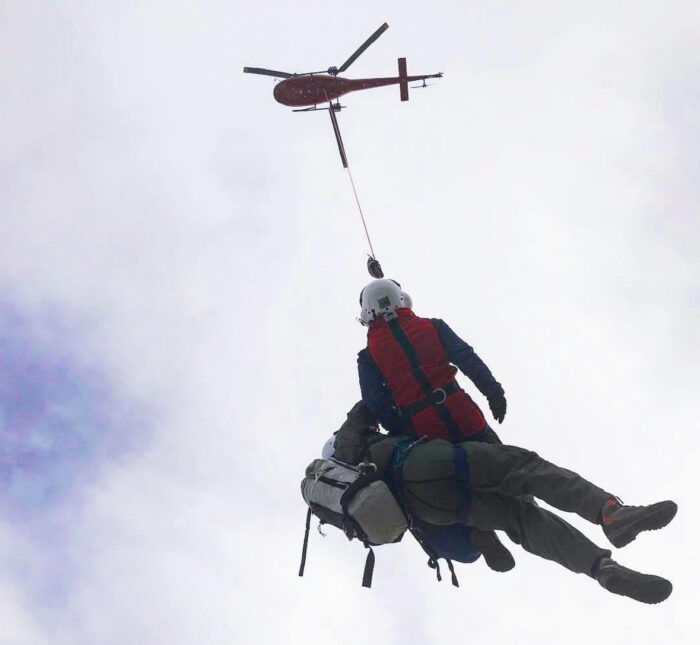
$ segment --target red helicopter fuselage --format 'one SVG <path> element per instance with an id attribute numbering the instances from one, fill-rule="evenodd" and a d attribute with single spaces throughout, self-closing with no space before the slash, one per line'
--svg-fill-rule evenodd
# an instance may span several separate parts
<path id="1" fill-rule="evenodd" d="M 294 107 L 303 107 L 312 106 L 336 99 L 343 95 L 351 92 L 407 82 L 418 81 L 436 77 L 438 74 L 433 75 L 398 77 L 359 79 L 350 79 L 324 74 L 310 74 L 291 77 L 282 81 L 276 85 L 273 91 L 274 98 L 283 105 Z"/>

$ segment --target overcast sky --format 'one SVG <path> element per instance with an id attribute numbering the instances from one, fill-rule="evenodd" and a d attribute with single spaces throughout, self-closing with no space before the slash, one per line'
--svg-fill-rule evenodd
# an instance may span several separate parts
<path id="1" fill-rule="evenodd" d="M 698 639 L 698 450 L 697 389 L 700 358 L 699 172 L 700 8 L 696 2 L 281 2 L 214 1 L 0 2 L 0 644 L 7 645 L 310 643 L 689 643 Z M 508 574 L 492 573 L 483 562 L 458 566 L 461 589 L 438 583 L 413 539 L 378 549 L 373 590 L 360 588 L 365 549 L 329 528 L 325 539 L 312 530 L 305 578 L 297 577 L 306 510 L 298 489 L 304 470 L 359 396 L 355 358 L 365 341 L 356 298 L 369 279 L 364 266 L 367 247 L 348 177 L 340 163 L 327 114 L 297 114 L 273 101 L 273 78 L 242 74 L 243 65 L 303 72 L 339 65 L 385 20 L 391 27 L 344 75 L 353 78 L 397 75 L 397 57 L 406 56 L 410 74 L 444 72 L 444 79 L 401 104 L 397 86 L 348 95 L 339 119 L 357 189 L 383 269 L 411 294 L 417 314 L 443 318 L 475 348 L 505 388 L 509 411 L 499 431 L 504 442 L 530 448 L 638 505 L 672 497 L 681 509 L 669 529 L 644 535 L 614 557 L 627 566 L 668 577 L 675 585 L 671 599 L 655 608 L 611 595 L 590 580 L 512 547 L 518 566 Z M 600 528 L 566 517 L 601 546 L 607 545 Z M 461 384 L 484 403 L 464 376 Z"/>

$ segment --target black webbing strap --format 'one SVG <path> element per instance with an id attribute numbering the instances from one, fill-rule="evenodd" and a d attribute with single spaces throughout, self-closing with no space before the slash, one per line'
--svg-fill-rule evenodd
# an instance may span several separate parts
<path id="1" fill-rule="evenodd" d="M 445 558 L 446 561 L 452 577 L 452 585 L 458 587 L 459 587 L 459 583 L 456 575 L 452 561 L 448 558 Z"/>
<path id="2" fill-rule="evenodd" d="M 419 357 L 414 347 L 412 346 L 400 324 L 398 318 L 394 318 L 388 321 L 388 325 L 391 332 L 397 342 L 405 354 L 412 368 L 412 373 L 424 394 L 428 398 L 432 398 L 434 389 L 422 369 Z M 464 438 L 462 433 L 452 417 L 448 409 L 443 405 L 439 405 L 433 400 L 432 405 L 447 428 L 454 442 L 460 441 Z"/>
<path id="3" fill-rule="evenodd" d="M 410 417 L 432 406 L 443 404 L 447 397 L 461 388 L 457 382 L 453 380 L 445 386 L 441 388 L 437 388 L 431 392 L 431 395 L 400 408 L 402 413 Z"/>
<path id="4" fill-rule="evenodd" d="M 312 512 L 310 506 L 307 512 L 305 534 L 303 544 L 302 555 L 299 572 L 299 577 L 303 576 L 305 566 L 307 551 L 309 533 L 311 516 Z"/>
<path id="5" fill-rule="evenodd" d="M 364 469 L 360 477 L 359 477 L 353 482 L 349 484 L 339 500 L 342 509 L 346 517 L 350 515 L 348 508 L 349 504 L 358 492 L 373 482 L 381 479 L 375 470 L 369 469 L 370 470 Z"/>
<path id="6" fill-rule="evenodd" d="M 429 555 L 428 566 L 436 570 L 437 581 L 442 582 L 441 570 L 440 572 L 440 566 L 437 557 L 434 557 L 423 543 L 422 540 L 418 542 Z"/>
<path id="7" fill-rule="evenodd" d="M 468 486 L 469 482 L 469 465 L 466 450 L 459 444 L 453 444 L 453 449 L 457 498 L 457 518 L 458 522 L 465 524 L 470 510 L 471 502 L 471 493 Z"/>
<path id="8" fill-rule="evenodd" d="M 366 559 L 364 571 L 363 575 L 362 586 L 367 588 L 371 588 L 374 567 L 375 561 L 375 556 L 373 551 L 369 544 L 365 544 L 366 548 L 369 549 L 369 552 Z"/>
<path id="9" fill-rule="evenodd" d="M 436 571 L 437 580 L 441 583 L 442 579 L 439 561 L 439 556 L 414 532 L 413 533 L 420 545 L 429 557 L 428 566 Z M 451 573 L 451 581 L 453 586 L 459 587 L 459 583 L 456 575 L 452 561 L 448 558 L 444 558 Z"/>

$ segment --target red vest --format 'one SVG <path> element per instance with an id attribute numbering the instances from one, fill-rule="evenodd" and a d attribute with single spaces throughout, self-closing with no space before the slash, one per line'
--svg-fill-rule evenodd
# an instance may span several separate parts
<path id="1" fill-rule="evenodd" d="M 434 389 L 443 388 L 453 381 L 458 369 L 450 364 L 435 327 L 428 319 L 417 317 L 409 308 L 398 308 L 397 317 L 389 321 L 382 317 L 371 324 L 368 333 L 368 351 L 384 378 L 397 406 L 402 408 L 426 399 L 430 401 L 444 397 L 431 394 Z M 457 388 L 441 403 L 430 404 L 407 419 L 418 436 L 425 436 L 431 439 L 439 438 L 454 442 L 484 430 L 485 420 L 479 408 L 461 388 Z"/>

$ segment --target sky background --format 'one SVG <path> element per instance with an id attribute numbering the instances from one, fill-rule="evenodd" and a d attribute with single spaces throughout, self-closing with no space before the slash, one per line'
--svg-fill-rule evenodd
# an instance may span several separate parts
<path id="1" fill-rule="evenodd" d="M 11 2 L 0 3 L 0 645 L 300 643 L 622 643 L 697 642 L 699 425 L 696 406 L 700 347 L 699 179 L 700 7 L 696 2 L 280 2 Z M 338 118 L 359 195 L 382 267 L 412 295 L 416 314 L 443 318 L 479 353 L 505 388 L 509 411 L 499 431 L 504 442 L 528 447 L 638 505 L 672 497 L 681 506 L 676 521 L 662 532 L 646 534 L 615 556 L 627 566 L 670 578 L 675 593 L 658 607 L 610 595 L 594 582 L 512 547 L 518 566 L 508 574 L 492 573 L 483 562 L 458 566 L 461 589 L 437 581 L 413 539 L 378 549 L 373 590 L 360 588 L 365 549 L 329 528 L 325 540 L 312 529 L 305 578 L 297 577 L 306 510 L 298 488 L 305 468 L 359 397 L 355 356 L 366 340 L 356 299 L 366 282 L 366 241 L 326 114 L 295 114 L 272 99 L 273 78 L 241 74 L 243 65 L 301 72 L 339 65 L 385 20 L 391 27 L 344 75 L 351 78 L 396 75 L 398 56 L 407 56 L 409 74 L 444 72 L 443 80 L 401 104 L 397 86 L 348 95 Z M 566 516 L 602 547 L 607 543 L 599 528 Z"/>

